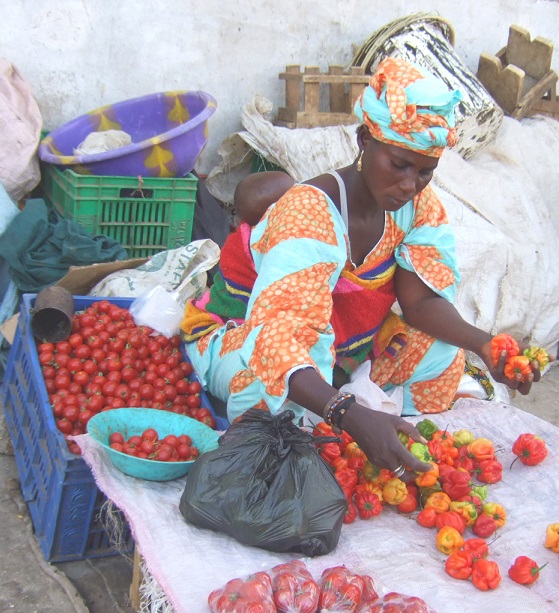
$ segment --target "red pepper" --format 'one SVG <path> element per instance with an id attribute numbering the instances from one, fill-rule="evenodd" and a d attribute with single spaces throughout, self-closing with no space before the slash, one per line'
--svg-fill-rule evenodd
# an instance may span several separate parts
<path id="1" fill-rule="evenodd" d="M 442 486 L 443 491 L 448 494 L 451 500 L 456 500 L 461 497 L 468 495 L 473 484 L 469 472 L 464 472 L 454 469 L 454 471 L 446 474 L 445 480 Z"/>
<path id="2" fill-rule="evenodd" d="M 529 585 L 535 582 L 539 577 L 539 572 L 545 567 L 547 563 L 540 567 L 538 565 L 534 560 L 526 556 L 518 556 L 513 565 L 509 568 L 508 573 L 509 577 L 514 581 L 520 584 Z"/>
<path id="3" fill-rule="evenodd" d="M 324 443 L 319 449 L 319 455 L 328 463 L 330 463 L 337 458 L 341 456 L 341 451 L 338 443 Z"/>
<path id="4" fill-rule="evenodd" d="M 472 575 L 472 567 L 474 559 L 471 552 L 462 550 L 450 554 L 445 563 L 445 571 L 454 578 L 466 580 Z"/>
<path id="5" fill-rule="evenodd" d="M 497 366 L 501 355 L 505 350 L 507 360 L 512 357 L 518 355 L 520 351 L 517 341 L 510 335 L 506 333 L 500 333 L 491 339 L 490 348 L 492 358 L 495 366 Z"/>
<path id="6" fill-rule="evenodd" d="M 476 470 L 478 480 L 482 482 L 491 484 L 500 481 L 502 478 L 502 472 L 503 468 L 501 463 L 495 459 L 478 461 L 478 467 Z"/>
<path id="7" fill-rule="evenodd" d="M 517 355 L 509 358 L 505 366 L 504 371 L 505 376 L 510 380 L 514 380 L 519 373 L 521 376 L 520 381 L 525 381 L 528 375 L 532 373 L 532 370 L 529 358 L 523 355 Z"/>
<path id="8" fill-rule="evenodd" d="M 418 523 L 424 527 L 431 528 L 436 526 L 437 511 L 432 507 L 426 507 L 419 513 L 416 519 Z"/>
<path id="9" fill-rule="evenodd" d="M 465 522 L 461 515 L 454 511 L 446 511 L 439 513 L 436 517 L 435 527 L 439 530 L 446 526 L 450 526 L 456 529 L 460 534 L 464 533 L 466 526 Z"/>
<path id="10" fill-rule="evenodd" d="M 348 467 L 341 469 L 337 470 L 334 474 L 334 476 L 344 491 L 347 489 L 351 491 L 357 484 L 357 472 Z"/>
<path id="11" fill-rule="evenodd" d="M 471 579 L 474 585 L 479 589 L 483 591 L 496 588 L 501 583 L 501 577 L 499 567 L 497 563 L 484 558 L 480 558 L 473 562 Z"/>
<path id="12" fill-rule="evenodd" d="M 413 494 L 408 491 L 406 498 L 401 503 L 397 505 L 397 510 L 402 513 L 410 513 L 416 510 L 418 505 L 417 494 Z M 409 491 L 409 485 L 408 488 Z"/>
<path id="13" fill-rule="evenodd" d="M 345 513 L 343 520 L 344 523 L 349 524 L 354 522 L 357 517 L 357 509 L 353 501 L 349 500 L 348 502 L 348 506 Z"/>
<path id="14" fill-rule="evenodd" d="M 539 436 L 529 433 L 524 433 L 517 438 L 512 447 L 512 451 L 517 457 L 511 465 L 511 467 L 518 458 L 523 464 L 531 466 L 539 464 L 544 460 L 548 453 L 547 447 L 545 441 Z"/>
<path id="15" fill-rule="evenodd" d="M 457 469 L 461 468 L 471 474 L 473 474 L 475 467 L 475 461 L 468 451 L 467 444 L 459 448 L 457 457 L 454 459 L 453 466 Z"/>
<path id="16" fill-rule="evenodd" d="M 496 531 L 497 525 L 494 519 L 490 515 L 480 514 L 476 520 L 472 528 L 473 533 L 477 536 L 483 538 L 487 538 Z"/>
<path id="17" fill-rule="evenodd" d="M 474 560 L 478 558 L 486 558 L 489 553 L 489 547 L 485 539 L 481 538 L 471 537 L 473 538 L 466 539 L 463 546 L 463 550 L 470 552 L 473 556 Z"/>
<path id="18" fill-rule="evenodd" d="M 355 501 L 359 515 L 363 519 L 367 519 L 380 514 L 382 510 L 382 505 L 379 498 L 376 494 L 369 492 L 360 492 L 355 495 Z"/>
<path id="19" fill-rule="evenodd" d="M 365 458 L 363 457 L 353 456 L 347 460 L 347 464 L 351 469 L 356 470 L 359 475 L 362 471 L 364 467 L 365 462 Z"/>

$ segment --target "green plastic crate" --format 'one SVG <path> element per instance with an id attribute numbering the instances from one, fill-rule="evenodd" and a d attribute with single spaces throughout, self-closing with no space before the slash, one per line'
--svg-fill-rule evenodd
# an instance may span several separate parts
<path id="1" fill-rule="evenodd" d="M 106 176 L 80 175 L 69 169 L 62 171 L 55 165 L 43 163 L 41 184 L 44 198 L 48 205 L 53 206 L 61 215 L 78 223 L 91 234 L 103 234 L 116 240 L 126 249 L 130 258 L 150 256 L 161 251 L 187 245 L 191 240 L 198 179 L 192 173 L 183 178 L 166 178 Z"/>

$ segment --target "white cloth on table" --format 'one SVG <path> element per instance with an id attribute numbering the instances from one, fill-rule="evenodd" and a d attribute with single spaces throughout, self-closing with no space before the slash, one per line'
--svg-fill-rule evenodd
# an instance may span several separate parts
<path id="1" fill-rule="evenodd" d="M 499 539 L 490 542 L 490 558 L 499 564 L 502 577 L 501 585 L 495 591 L 481 592 L 469 581 L 454 580 L 444 572 L 446 557 L 435 548 L 435 530 L 423 528 L 415 520 L 416 514 L 402 515 L 387 504 L 379 517 L 344 525 L 337 548 L 326 556 L 303 559 L 316 580 L 327 567 L 343 564 L 354 571 L 371 575 L 381 591 L 396 591 L 421 597 L 440 613 L 495 613 L 495 611 L 553 613 L 559 610 L 559 556 L 543 546 L 547 524 L 559 522 L 559 428 L 510 405 L 471 399 L 460 399 L 452 411 L 428 416 L 440 427 L 453 431 L 464 428 L 494 441 L 497 455 L 504 467 L 502 481 L 489 486 L 488 500 L 502 504 L 507 512 L 507 523 L 498 532 Z M 208 592 L 225 584 L 228 580 L 271 567 L 294 557 L 243 546 L 230 537 L 188 525 L 177 508 L 187 478 L 159 483 L 139 480 L 120 473 L 108 459 L 104 450 L 87 435 L 75 437 L 100 489 L 125 513 L 150 574 L 160 583 L 176 613 L 201 613 L 207 610 Z M 530 467 L 517 462 L 509 469 L 514 456 L 511 448 L 518 434 L 529 432 L 542 436 L 547 442 L 549 454 L 540 465 Z M 536 583 L 529 587 L 516 584 L 507 575 L 508 569 L 519 555 L 531 557 L 541 566 L 548 563 Z M 413 424 L 420 418 L 408 418 Z"/>

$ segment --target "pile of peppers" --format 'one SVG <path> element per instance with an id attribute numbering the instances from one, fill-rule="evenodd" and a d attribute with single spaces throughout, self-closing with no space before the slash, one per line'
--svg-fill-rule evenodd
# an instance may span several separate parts
<path id="1" fill-rule="evenodd" d="M 503 467 L 496 455 L 493 442 L 486 437 L 476 437 L 470 430 L 462 429 L 452 433 L 441 429 L 431 420 L 423 419 L 415 425 L 427 442 L 422 444 L 400 433 L 401 441 L 413 455 L 432 466 L 427 473 L 418 473 L 414 483 L 404 483 L 387 469 L 379 469 L 370 463 L 358 445 L 347 433 L 343 432 L 339 443 L 328 443 L 319 447 L 319 454 L 330 466 L 348 501 L 348 508 L 343 522 L 351 523 L 358 518 L 368 519 L 379 515 L 387 504 L 406 514 L 418 511 L 416 519 L 421 526 L 436 529 L 435 543 L 438 550 L 447 556 L 445 571 L 454 578 L 468 580 L 479 590 L 493 590 L 500 584 L 502 579 L 498 563 L 489 559 L 489 546 L 486 540 L 506 524 L 507 510 L 499 503 L 488 499 L 488 486 L 502 479 Z M 512 451 L 524 465 L 533 466 L 543 461 L 547 455 L 545 440 L 536 435 L 524 432 L 513 444 Z M 520 583 L 528 584 L 536 581 L 542 568 L 525 556 L 519 556 L 508 572 L 509 577 Z M 545 546 L 559 554 L 559 523 L 548 525 Z M 334 436 L 331 427 L 322 422 L 313 428 L 316 436 Z M 525 570 L 526 560 L 530 560 L 529 569 Z M 473 534 L 469 539 L 466 533 L 468 529 Z M 513 345 L 510 350 L 513 354 L 515 349 Z"/>

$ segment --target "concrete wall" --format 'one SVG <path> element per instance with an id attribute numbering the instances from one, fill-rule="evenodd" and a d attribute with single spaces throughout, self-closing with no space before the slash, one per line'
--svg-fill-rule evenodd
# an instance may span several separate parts
<path id="1" fill-rule="evenodd" d="M 324 70 L 330 64 L 348 65 L 353 55 L 352 45 L 361 45 L 380 27 L 397 18 L 423 11 L 435 12 L 451 22 L 455 32 L 455 50 L 465 64 L 475 73 L 481 51 L 495 53 L 507 43 L 509 25 L 516 24 L 528 29 L 533 38 L 539 35 L 554 41 L 559 27 L 559 0 L 373 0 L 282 0 L 278 3 L 267 0 L 145 0 L 0 0 L 0 55 L 14 64 L 30 84 L 43 114 L 45 128 L 52 129 L 99 106 L 158 91 L 181 89 L 200 89 L 215 95 L 219 108 L 209 121 L 210 139 L 197 167 L 200 172 L 208 172 L 217 162 L 216 148 L 227 135 L 241 129 L 240 114 L 243 105 L 256 93 L 272 100 L 276 108 L 284 104 L 284 82 L 277 79 L 286 64 L 318 65 Z M 554 54 L 553 69 L 559 70 L 559 56 Z"/>

